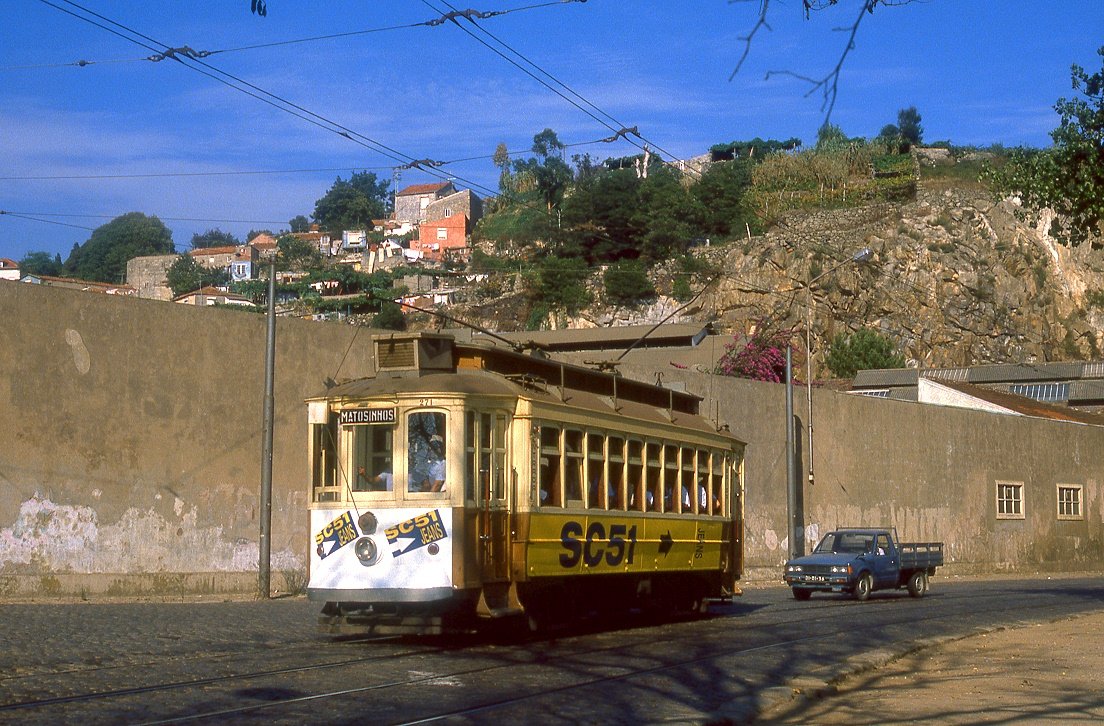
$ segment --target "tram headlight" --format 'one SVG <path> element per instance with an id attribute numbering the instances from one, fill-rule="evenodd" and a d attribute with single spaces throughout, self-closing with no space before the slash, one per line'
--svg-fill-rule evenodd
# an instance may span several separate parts
<path id="1" fill-rule="evenodd" d="M 377 563 L 380 558 L 380 551 L 374 541 L 371 537 L 362 537 L 355 542 L 354 550 L 357 557 L 364 566 L 371 566 Z"/>
<path id="2" fill-rule="evenodd" d="M 358 518 L 358 524 L 361 532 L 366 535 L 374 534 L 378 524 L 377 519 L 373 513 L 369 512 L 365 512 Z"/>

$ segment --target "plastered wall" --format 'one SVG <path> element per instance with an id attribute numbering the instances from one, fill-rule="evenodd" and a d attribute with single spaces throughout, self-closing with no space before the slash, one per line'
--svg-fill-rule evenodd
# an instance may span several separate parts
<path id="1" fill-rule="evenodd" d="M 200 593 L 253 590 L 257 581 L 265 316 L 235 310 L 207 309 L 0 281 L 0 309 L 5 328 L 0 341 L 0 598 Z M 803 518 L 809 547 L 826 530 L 839 525 L 893 525 L 904 539 L 943 540 L 947 548 L 948 572 L 1104 570 L 1104 428 L 814 391 L 814 485 L 802 487 Z M 279 319 L 277 328 L 272 549 L 273 589 L 293 589 L 302 582 L 307 537 L 306 397 L 323 390 L 325 380 L 361 376 L 370 371 L 370 331 L 341 324 Z M 787 549 L 784 386 L 721 378 L 674 368 L 665 353 L 655 366 L 623 371 L 644 380 L 681 380 L 748 445 L 746 465 L 746 560 L 749 578 L 776 579 Z M 996 519 L 996 481 L 1024 483 L 1024 519 Z M 1060 522 L 1055 514 L 1058 483 L 1082 486 L 1084 519 Z M 804 451 L 805 399 L 799 387 L 796 398 Z M 807 452 L 798 464 L 805 481 Z"/>

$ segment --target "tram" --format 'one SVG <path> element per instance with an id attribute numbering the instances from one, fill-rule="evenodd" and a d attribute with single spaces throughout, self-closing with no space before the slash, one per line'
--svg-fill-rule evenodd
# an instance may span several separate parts
<path id="1" fill-rule="evenodd" d="M 310 480 L 310 547 L 308 597 L 323 604 L 319 625 L 324 632 L 436 634 L 503 619 L 538 626 L 588 612 L 639 607 L 660 610 L 703 609 L 705 600 L 737 595 L 743 560 L 743 443 L 698 412 L 698 396 L 484 342 L 461 342 L 443 333 L 389 334 L 373 338 L 376 375 L 335 385 L 308 401 Z"/>

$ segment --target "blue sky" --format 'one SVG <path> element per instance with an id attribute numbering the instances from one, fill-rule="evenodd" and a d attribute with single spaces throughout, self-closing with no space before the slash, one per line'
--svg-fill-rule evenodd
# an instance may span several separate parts
<path id="1" fill-rule="evenodd" d="M 391 181 L 394 166 L 413 159 L 453 160 L 439 172 L 485 196 L 496 189 L 497 170 L 488 158 L 502 141 L 512 153 L 526 155 L 535 133 L 552 127 L 573 154 L 588 152 L 597 159 L 638 153 L 628 142 L 594 143 L 620 126 L 636 126 L 652 145 L 680 158 L 698 155 L 714 143 L 754 138 L 800 138 L 811 144 L 824 117 L 820 95 L 795 78 L 764 74 L 784 70 L 819 79 L 836 66 L 861 0 L 845 0 L 804 20 L 800 0 L 775 1 L 740 73 L 730 79 L 761 6 L 757 0 L 596 0 L 543 4 L 538 0 L 482 0 L 476 10 L 516 10 L 477 23 L 594 105 L 604 125 L 541 85 L 452 24 L 385 29 L 429 21 L 449 9 L 442 1 L 269 0 L 267 17 L 252 15 L 247 0 L 87 0 L 78 5 L 102 16 L 94 22 L 121 31 L 112 21 L 147 36 L 146 45 L 225 51 L 203 59 L 212 67 L 295 104 L 319 124 L 339 123 L 361 144 L 282 111 L 172 61 L 149 62 L 154 52 L 38 0 L 9 0 L 0 36 L 0 209 L 1 256 L 19 260 L 32 250 L 67 255 L 99 225 L 130 210 L 158 216 L 171 228 L 178 251 L 186 250 L 192 235 L 215 227 L 244 238 L 249 229 L 282 229 L 295 214 L 308 215 L 336 177 L 367 169 Z M 905 106 L 918 107 L 926 139 L 966 144 L 1049 145 L 1056 98 L 1070 94 L 1070 64 L 1100 69 L 1096 49 L 1104 43 L 1104 7 L 1099 0 L 920 0 L 866 15 L 842 71 L 832 120 L 850 135 L 873 136 Z M 375 32 L 246 50 L 229 49 L 367 30 Z M 416 169 L 401 172 L 398 187 L 436 179 Z M 49 2 L 86 18 L 89 14 L 62 0 Z"/>

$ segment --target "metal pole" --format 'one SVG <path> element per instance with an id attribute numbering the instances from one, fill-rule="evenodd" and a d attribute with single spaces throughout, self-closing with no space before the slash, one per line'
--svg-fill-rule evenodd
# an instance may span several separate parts
<path id="1" fill-rule="evenodd" d="M 794 420 L 793 397 L 792 354 L 791 346 L 787 346 L 786 353 L 786 464 L 787 486 L 787 523 L 789 558 L 800 556 L 797 552 L 796 524 L 797 514 L 797 478 L 795 462 L 795 442 L 796 434 Z"/>
<path id="2" fill-rule="evenodd" d="M 259 596 L 267 600 L 270 596 L 271 509 L 274 409 L 275 310 L 275 257 L 269 267 L 267 322 L 267 338 L 265 372 L 265 393 L 263 411 L 263 422 L 261 479 L 259 581 Z"/>
<path id="3" fill-rule="evenodd" d="M 805 340 L 806 344 L 807 378 L 806 384 L 807 394 L 807 416 L 808 460 L 808 482 L 811 487 L 814 483 L 813 438 L 813 415 L 812 398 L 813 372 L 811 348 L 811 340 L 813 317 L 811 283 L 807 283 L 806 288 L 807 315 Z"/>

